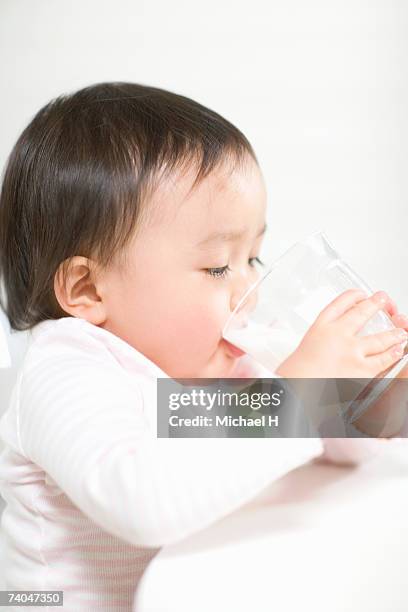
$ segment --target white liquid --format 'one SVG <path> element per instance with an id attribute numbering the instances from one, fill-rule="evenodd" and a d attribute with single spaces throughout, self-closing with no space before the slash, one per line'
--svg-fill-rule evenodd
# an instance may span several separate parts
<path id="1" fill-rule="evenodd" d="M 315 320 L 324 308 L 338 296 L 340 292 L 336 291 L 336 289 L 327 285 L 325 285 L 309 291 L 306 297 L 298 304 L 293 309 L 295 313 L 299 315 L 302 319 L 310 325 L 312 325 Z"/>
<path id="2" fill-rule="evenodd" d="M 266 326 L 249 321 L 247 326 L 242 328 L 229 331 L 225 338 L 233 344 L 250 355 L 268 369 L 275 370 L 286 358 L 291 353 L 296 349 L 301 339 L 282 323 L 278 327 Z"/>
<path id="3" fill-rule="evenodd" d="M 285 321 L 285 316 L 276 321 L 271 313 L 271 321 L 268 325 L 257 323 L 250 319 L 244 327 L 226 330 L 225 338 L 239 348 L 249 354 L 267 368 L 274 370 L 298 347 L 303 336 L 325 307 L 341 293 L 328 285 L 323 285 L 307 293 L 291 310 L 299 317 L 297 324 L 304 327 L 304 333 L 296 333 L 290 328 L 290 323 Z M 394 327 L 393 323 L 384 311 L 379 311 L 370 319 L 356 335 L 362 336 L 387 330 Z M 238 318 L 235 322 L 238 326 Z"/>

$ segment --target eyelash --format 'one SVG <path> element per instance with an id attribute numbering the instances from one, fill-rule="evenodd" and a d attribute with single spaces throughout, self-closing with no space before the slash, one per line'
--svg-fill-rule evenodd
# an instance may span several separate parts
<path id="1" fill-rule="evenodd" d="M 225 278 L 227 274 L 227 272 L 231 271 L 228 265 L 223 267 L 217 268 L 212 268 L 206 269 L 206 272 L 211 276 L 216 279 Z M 260 265 L 264 266 L 265 264 L 261 261 L 259 257 L 254 257 L 249 259 L 249 261 L 253 260 L 257 261 Z M 220 274 L 214 274 L 214 272 L 220 272 Z"/>

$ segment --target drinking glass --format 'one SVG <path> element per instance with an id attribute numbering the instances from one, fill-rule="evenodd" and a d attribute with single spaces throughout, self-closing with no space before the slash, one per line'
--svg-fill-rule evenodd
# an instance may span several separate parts
<path id="1" fill-rule="evenodd" d="M 225 339 L 250 355 L 273 373 L 278 367 L 298 346 L 303 337 L 321 311 L 336 297 L 350 288 L 359 288 L 366 292 L 368 298 L 374 292 L 367 284 L 340 256 L 324 232 L 318 231 L 307 236 L 292 246 L 270 265 L 267 270 L 247 291 L 242 297 L 224 326 L 222 334 Z M 387 312 L 379 310 L 356 335 L 363 336 L 396 328 Z M 388 369 L 384 378 L 394 378 L 407 363 L 408 355 L 404 354 L 400 360 Z"/>

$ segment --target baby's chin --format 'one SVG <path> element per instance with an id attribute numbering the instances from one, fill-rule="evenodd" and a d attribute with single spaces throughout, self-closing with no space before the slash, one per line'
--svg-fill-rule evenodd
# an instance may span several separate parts
<path id="1" fill-rule="evenodd" d="M 234 374 L 241 360 L 241 356 L 233 356 L 227 353 L 223 350 L 220 350 L 214 357 L 205 369 L 207 373 L 203 373 L 202 377 L 225 378 L 234 377 Z"/>
<path id="2" fill-rule="evenodd" d="M 173 378 L 183 379 L 216 378 L 231 378 L 235 377 L 235 372 L 241 361 L 242 356 L 247 354 L 242 352 L 242 355 L 233 355 L 227 346 L 226 348 L 223 342 L 218 345 L 216 352 L 212 353 L 206 364 L 193 370 L 181 368 L 177 368 L 177 376 L 172 375 Z M 182 375 L 180 370 L 184 370 Z"/>

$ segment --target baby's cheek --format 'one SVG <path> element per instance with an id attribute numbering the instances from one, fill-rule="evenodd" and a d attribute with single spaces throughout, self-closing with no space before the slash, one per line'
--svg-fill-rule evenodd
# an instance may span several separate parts
<path id="1" fill-rule="evenodd" d="M 215 305 L 209 304 L 198 304 L 193 308 L 187 309 L 183 318 L 183 324 L 190 339 L 194 341 L 197 345 L 203 348 L 209 348 L 214 350 L 221 337 L 221 333 L 223 322 L 225 317 L 222 317 L 220 312 Z"/>
<path id="2" fill-rule="evenodd" d="M 224 304 L 219 300 L 211 300 L 195 302 L 195 306 L 186 313 L 186 319 L 188 318 L 189 333 L 204 350 L 214 352 L 221 338 L 221 332 L 227 316 Z"/>

